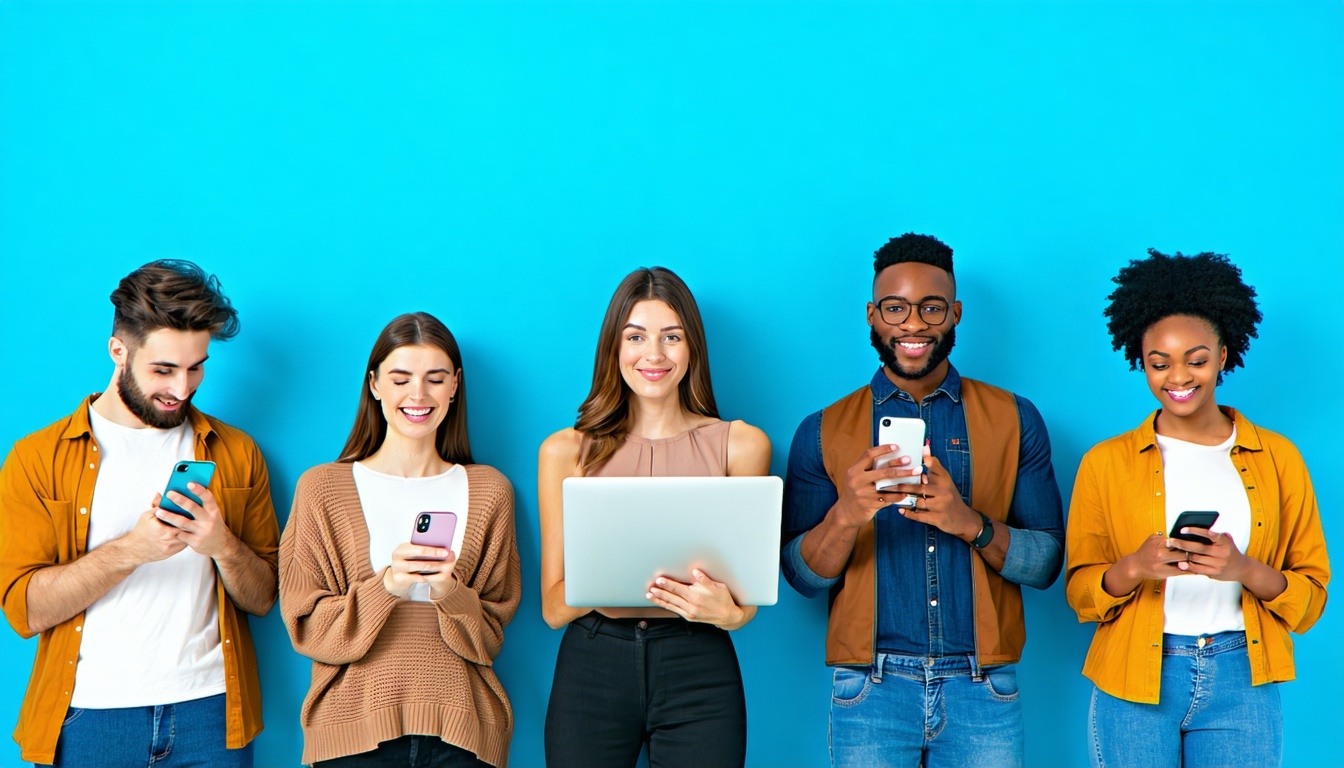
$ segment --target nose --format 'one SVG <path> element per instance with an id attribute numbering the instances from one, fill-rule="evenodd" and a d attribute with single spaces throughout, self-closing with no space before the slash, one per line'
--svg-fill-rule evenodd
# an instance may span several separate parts
<path id="1" fill-rule="evenodd" d="M 185 370 L 179 370 L 172 378 L 169 388 L 169 393 L 171 397 L 177 400 L 184 400 L 190 394 L 191 390 L 190 373 Z"/>
<path id="2" fill-rule="evenodd" d="M 410 395 L 413 400 L 420 400 L 424 399 L 427 387 L 425 380 L 417 379 L 412 382 L 411 387 L 412 387 Z"/>
<path id="3" fill-rule="evenodd" d="M 653 340 L 646 353 L 646 359 L 653 361 L 661 361 L 665 356 L 664 346 L 662 340 Z"/>

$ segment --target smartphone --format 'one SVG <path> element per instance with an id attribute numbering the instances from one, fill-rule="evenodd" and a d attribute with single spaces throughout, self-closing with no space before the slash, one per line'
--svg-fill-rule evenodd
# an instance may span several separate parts
<path id="1" fill-rule="evenodd" d="M 875 468 L 881 468 L 887 466 L 902 456 L 910 457 L 910 462 L 904 466 L 917 469 L 922 463 L 922 453 L 925 437 L 925 424 L 921 418 L 883 417 L 879 420 L 878 431 L 878 443 L 882 445 L 896 444 L 899 451 L 880 456 L 875 462 Z M 881 479 L 876 482 L 876 487 L 879 491 L 901 484 L 917 484 L 922 481 L 919 474 L 907 477 Z"/>
<path id="2" fill-rule="evenodd" d="M 159 506 L 164 509 L 194 520 L 193 515 L 172 501 L 168 496 L 168 491 L 175 491 L 187 497 L 197 504 L 202 504 L 201 498 L 188 489 L 188 483 L 192 482 L 208 487 L 212 481 L 216 466 L 213 461 L 176 461 L 168 479 Z"/>
<path id="3" fill-rule="evenodd" d="M 450 511 L 424 511 L 416 515 L 410 542 L 417 545 L 437 547 L 451 550 L 457 523 L 457 515 Z M 441 560 L 446 558 L 414 558 L 426 560 Z"/>
<path id="4" fill-rule="evenodd" d="M 1210 528 L 1219 517 L 1219 513 L 1215 511 L 1192 511 L 1188 510 L 1181 512 L 1172 527 L 1168 537 L 1203 544 L 1213 544 L 1212 540 L 1204 536 L 1196 534 L 1186 534 L 1180 533 L 1180 528 L 1189 527 Z"/>

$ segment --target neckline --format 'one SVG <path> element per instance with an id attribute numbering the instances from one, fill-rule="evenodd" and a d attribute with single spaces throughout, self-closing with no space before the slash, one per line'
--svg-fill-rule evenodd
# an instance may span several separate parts
<path id="1" fill-rule="evenodd" d="M 441 479 L 447 477 L 462 467 L 463 465 L 459 463 L 453 465 L 443 472 L 435 475 L 411 477 L 405 477 L 382 472 L 367 466 L 361 461 L 352 462 L 352 467 L 356 467 L 362 472 L 378 478 L 401 481 L 431 481 Z"/>
<path id="2" fill-rule="evenodd" d="M 671 442 L 688 438 L 689 435 L 713 428 L 728 423 L 720 419 L 684 431 L 670 436 L 655 438 L 644 437 L 632 434 L 627 434 L 624 439 L 628 441 L 652 445 Z"/>

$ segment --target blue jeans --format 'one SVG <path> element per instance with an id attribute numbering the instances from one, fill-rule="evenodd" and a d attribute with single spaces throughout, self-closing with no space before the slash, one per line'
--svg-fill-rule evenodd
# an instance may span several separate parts
<path id="1" fill-rule="evenodd" d="M 1089 714 L 1091 764 L 1096 768 L 1131 766 L 1138 768 L 1169 768 L 1276 767 L 1281 765 L 1283 733 L 1279 691 L 1276 684 L 1252 686 L 1244 632 L 1227 632 L 1206 636 L 1164 635 L 1159 703 L 1155 705 L 1125 701 L 1094 688 Z"/>
<path id="2" fill-rule="evenodd" d="M 56 750 L 54 766 L 61 768 L 137 768 L 141 766 L 157 768 L 251 768 L 253 761 L 252 744 L 233 750 L 225 748 L 225 694 L 167 705 L 110 709 L 83 709 L 70 707 L 62 726 Z"/>
<path id="3" fill-rule="evenodd" d="M 835 667 L 830 722 L 830 754 L 834 768 L 953 768 L 1019 768 L 1023 765 L 1024 731 L 1015 664 L 975 670 L 972 660 L 967 656 L 928 657 L 880 654 L 873 668 Z"/>

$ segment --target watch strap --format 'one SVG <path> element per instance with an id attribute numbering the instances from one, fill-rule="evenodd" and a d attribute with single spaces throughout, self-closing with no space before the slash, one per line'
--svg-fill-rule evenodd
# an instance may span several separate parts
<path id="1" fill-rule="evenodd" d="M 977 510 L 982 522 L 983 527 L 978 535 L 970 542 L 971 546 L 977 550 L 985 548 L 992 540 L 994 536 L 994 527 L 993 522 L 987 515 Z"/>

